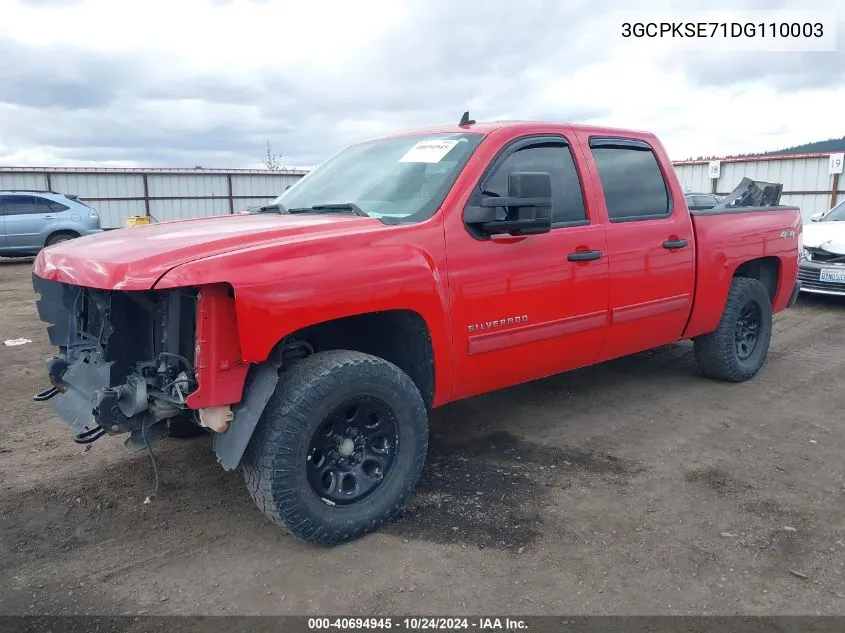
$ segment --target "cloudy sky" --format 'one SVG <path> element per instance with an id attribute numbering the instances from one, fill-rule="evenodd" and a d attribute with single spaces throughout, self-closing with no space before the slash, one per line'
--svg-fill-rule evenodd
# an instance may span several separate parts
<path id="1" fill-rule="evenodd" d="M 742 53 L 683 51 L 664 45 L 639 45 L 621 37 L 621 25 L 610 9 L 625 9 L 637 16 L 638 3 L 624 0 L 345 0 L 0 0 L 0 165 L 87 165 L 245 167 L 259 165 L 268 139 L 287 165 L 311 166 L 349 142 L 397 130 L 456 121 L 466 108 L 477 119 L 538 119 L 642 128 L 657 132 L 674 159 L 772 149 L 845 135 L 845 29 L 840 18 L 836 52 Z M 803 10 L 807 0 L 732 0 L 724 7 Z M 687 10 L 719 7 L 719 0 L 683 2 Z M 681 6 L 676 2 L 643 2 L 638 6 Z M 830 2 L 813 5 L 825 9 L 837 4 Z"/>

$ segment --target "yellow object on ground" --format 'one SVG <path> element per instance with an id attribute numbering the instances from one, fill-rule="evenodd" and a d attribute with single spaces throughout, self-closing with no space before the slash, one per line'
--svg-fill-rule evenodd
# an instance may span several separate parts
<path id="1" fill-rule="evenodd" d="M 151 220 L 150 216 L 131 216 L 126 219 L 126 226 L 130 227 L 150 224 Z"/>

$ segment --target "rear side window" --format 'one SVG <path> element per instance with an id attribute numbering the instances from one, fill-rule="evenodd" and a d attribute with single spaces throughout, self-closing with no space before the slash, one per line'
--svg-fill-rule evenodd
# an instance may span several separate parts
<path id="1" fill-rule="evenodd" d="M 667 187 L 655 155 L 649 146 L 639 141 L 630 141 L 623 139 L 592 139 L 589 144 L 598 169 L 610 220 L 615 222 L 651 219 L 666 217 L 670 214 L 669 196 Z"/>
<path id="2" fill-rule="evenodd" d="M 50 209 L 38 203 L 40 199 L 30 196 L 24 196 L 8 195 L 1 198 L 4 215 L 16 215 L 39 214 L 49 212 Z"/>
<path id="3" fill-rule="evenodd" d="M 42 203 L 48 206 L 49 210 L 56 213 L 68 210 L 69 207 L 58 202 L 50 200 L 44 199 L 40 199 Z"/>
<path id="4" fill-rule="evenodd" d="M 510 173 L 519 171 L 528 172 L 545 172 L 551 174 L 553 208 L 552 209 L 552 224 L 560 225 L 577 222 L 585 222 L 587 218 L 579 177 L 569 147 L 562 143 L 540 143 L 517 149 L 502 161 L 484 183 L 484 194 L 504 197 L 508 196 L 508 178 Z"/>
<path id="5" fill-rule="evenodd" d="M 0 196 L 0 204 L 5 215 L 23 215 L 38 214 L 57 213 L 69 209 L 69 207 L 58 202 L 35 196 L 7 195 L 5 196 Z"/>
<path id="6" fill-rule="evenodd" d="M 74 203 L 90 209 L 91 207 L 83 201 L 77 196 L 73 196 L 65 194 L 64 198 L 67 198 Z M 61 203 L 55 202 L 53 204 L 59 204 Z M 69 209 L 71 207 L 65 207 L 65 209 Z"/>

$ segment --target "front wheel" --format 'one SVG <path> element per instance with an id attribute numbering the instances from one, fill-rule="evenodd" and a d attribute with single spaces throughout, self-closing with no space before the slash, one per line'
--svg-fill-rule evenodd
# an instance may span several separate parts
<path id="1" fill-rule="evenodd" d="M 353 351 L 329 351 L 315 354 L 297 362 L 283 373 L 274 394 L 268 402 L 244 456 L 243 472 L 251 497 L 267 517 L 302 540 L 323 545 L 337 545 L 376 530 L 398 512 L 410 496 L 420 476 L 426 457 L 428 438 L 427 412 L 419 391 L 407 374 L 381 358 Z"/>
<path id="2" fill-rule="evenodd" d="M 756 279 L 737 277 L 732 280 L 725 309 L 716 332 L 695 338 L 694 345 L 695 355 L 700 369 L 705 376 L 732 382 L 740 382 L 748 380 L 756 375 L 766 360 L 772 332 L 772 309 L 768 291 L 764 285 Z"/>

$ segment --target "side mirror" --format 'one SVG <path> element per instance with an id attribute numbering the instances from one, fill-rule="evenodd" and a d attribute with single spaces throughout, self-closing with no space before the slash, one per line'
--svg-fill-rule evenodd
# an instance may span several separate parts
<path id="1" fill-rule="evenodd" d="M 818 222 L 822 220 L 825 214 L 826 213 L 822 211 L 813 214 L 809 218 L 811 222 Z"/>
<path id="2" fill-rule="evenodd" d="M 516 236 L 537 234 L 549 232 L 551 228 L 552 200 L 551 175 L 543 172 L 512 172 L 509 176 L 507 197 L 488 196 L 481 198 L 479 204 L 467 206 L 464 211 L 464 221 L 472 229 L 485 235 L 500 234 L 508 234 Z"/>

